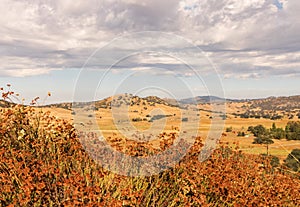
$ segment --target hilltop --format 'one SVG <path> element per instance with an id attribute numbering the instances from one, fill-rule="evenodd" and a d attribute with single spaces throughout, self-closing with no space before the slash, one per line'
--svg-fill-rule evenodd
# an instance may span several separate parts
<path id="1" fill-rule="evenodd" d="M 126 94 L 121 94 L 105 98 L 101 100 L 94 101 L 88 102 L 71 102 L 52 104 L 44 106 L 45 107 L 58 108 L 62 108 L 70 110 L 73 108 L 86 107 L 90 107 L 94 105 L 95 109 L 105 108 L 107 109 L 113 106 L 115 107 L 139 105 L 146 105 L 155 106 L 155 104 L 161 104 L 167 106 L 173 107 L 177 104 L 173 104 L 175 100 L 167 100 L 154 96 L 141 97 L 130 94 L 124 93 Z"/>

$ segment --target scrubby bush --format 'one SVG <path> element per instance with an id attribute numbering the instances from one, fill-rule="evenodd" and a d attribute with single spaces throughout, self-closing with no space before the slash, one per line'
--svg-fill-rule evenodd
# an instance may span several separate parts
<path id="1" fill-rule="evenodd" d="M 242 137 L 246 136 L 245 135 L 245 132 L 243 132 L 239 131 L 237 136 Z"/>
<path id="2" fill-rule="evenodd" d="M 226 132 L 232 132 L 233 128 L 231 127 L 227 127 L 226 130 Z"/>
<path id="3" fill-rule="evenodd" d="M 132 118 L 132 122 L 138 122 L 143 121 L 143 119 L 139 117 L 135 118 Z"/>
<path id="4" fill-rule="evenodd" d="M 182 122 L 188 122 L 188 118 L 187 117 L 183 117 L 185 118 L 182 118 Z"/>
<path id="5" fill-rule="evenodd" d="M 300 149 L 294 149 L 287 157 L 284 162 L 285 162 L 285 165 L 290 168 L 294 171 L 300 171 Z"/>
<path id="6" fill-rule="evenodd" d="M 300 140 L 300 122 L 298 121 L 296 122 L 292 121 L 287 123 L 285 131 L 286 131 L 286 138 L 289 140 Z"/>

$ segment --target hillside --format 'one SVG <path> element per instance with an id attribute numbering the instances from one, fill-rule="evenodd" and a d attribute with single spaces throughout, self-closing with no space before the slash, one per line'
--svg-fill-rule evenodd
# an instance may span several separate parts
<path id="1" fill-rule="evenodd" d="M 239 113 L 236 110 L 235 114 L 243 118 L 263 118 L 267 119 L 276 120 L 286 118 L 293 120 L 294 119 L 299 119 L 300 117 L 300 96 L 291 96 L 289 97 L 271 97 L 263 99 L 258 99 L 250 100 L 246 102 L 243 103 L 242 108 Z"/>
<path id="2" fill-rule="evenodd" d="M 262 110 L 280 110 L 290 112 L 288 111 L 296 110 L 300 110 L 300 95 L 296 96 L 282 97 L 268 97 L 270 98 L 251 100 L 250 103 L 250 109 L 253 108 L 259 108 Z"/>
<path id="3" fill-rule="evenodd" d="M 135 96 L 131 94 L 120 94 L 100 100 L 91 102 L 85 102 L 63 103 L 47 105 L 47 107 L 54 107 L 70 109 L 73 107 L 78 107 L 83 106 L 94 105 L 98 108 L 104 108 L 109 107 L 112 103 L 114 106 L 129 105 L 137 105 L 145 103 L 152 104 L 163 104 L 167 106 L 173 106 L 193 104 L 206 104 L 218 102 L 224 102 L 224 101 L 228 104 L 237 103 L 241 104 L 245 110 L 253 110 L 280 111 L 284 111 L 288 112 L 293 111 L 300 111 L 300 95 L 296 96 L 282 97 L 271 97 L 259 99 L 225 99 L 215 96 L 198 96 L 194 98 L 190 98 L 178 100 L 166 98 L 160 98 L 156 96 L 141 97 Z"/>
<path id="4" fill-rule="evenodd" d="M 181 98 L 180 103 L 185 104 L 194 104 L 207 103 L 218 102 L 222 102 L 226 101 L 226 99 L 215 96 L 197 96 L 193 98 L 182 99 Z"/>

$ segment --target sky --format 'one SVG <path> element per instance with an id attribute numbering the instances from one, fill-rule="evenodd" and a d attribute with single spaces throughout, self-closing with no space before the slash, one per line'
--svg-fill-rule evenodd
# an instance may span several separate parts
<path id="1" fill-rule="evenodd" d="M 86 101 L 104 98 L 118 93 L 130 93 L 141 96 L 154 95 L 179 99 L 202 95 L 214 95 L 230 98 L 257 98 L 273 96 L 300 95 L 300 1 L 292 0 L 169 0 L 92 0 L 88 1 L 56 0 L 1 0 L 0 13 L 0 87 L 5 87 L 7 83 L 12 84 L 11 89 L 20 94 L 28 102 L 36 96 L 43 98 L 51 91 L 52 96 L 47 98 L 46 102 L 51 103 L 67 101 Z"/>

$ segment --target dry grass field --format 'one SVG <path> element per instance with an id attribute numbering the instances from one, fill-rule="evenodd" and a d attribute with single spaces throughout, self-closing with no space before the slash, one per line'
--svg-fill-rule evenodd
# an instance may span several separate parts
<path id="1" fill-rule="evenodd" d="M 137 100 L 131 104 L 112 107 L 100 107 L 96 110 L 89 106 L 79 107 L 73 109 L 76 113 L 71 114 L 72 109 L 66 109 L 55 107 L 51 107 L 43 108 L 43 111 L 51 111 L 52 114 L 58 117 L 69 121 L 74 124 L 78 129 L 88 131 L 95 131 L 105 138 L 114 137 L 118 137 L 122 139 L 133 139 L 137 138 L 141 141 L 152 141 L 155 146 L 158 141 L 155 141 L 159 134 L 164 132 L 171 133 L 176 133 L 177 136 L 183 136 L 183 132 L 192 132 L 189 134 L 201 136 L 205 141 L 211 126 L 212 108 L 209 103 L 200 104 L 196 107 L 189 106 L 185 109 L 168 105 L 155 100 L 153 102 L 136 97 Z M 292 120 L 287 116 L 283 116 L 283 118 L 276 120 L 261 118 L 242 118 L 232 114 L 237 113 L 244 113 L 250 106 L 250 102 L 245 102 L 230 102 L 226 103 L 226 112 L 227 116 L 223 127 L 221 126 L 223 132 L 220 141 L 222 143 L 227 143 L 233 146 L 238 145 L 240 149 L 246 153 L 253 154 L 259 154 L 266 153 L 266 146 L 262 145 L 252 144 L 254 137 L 247 130 L 249 126 L 255 126 L 260 124 L 270 129 L 273 123 L 278 127 L 284 128 L 289 121 L 295 121 L 300 120 L 295 115 Z M 279 157 L 282 162 L 292 150 L 296 148 L 300 148 L 300 141 L 288 141 L 284 139 L 280 140 L 274 140 L 274 144 L 269 145 L 269 153 Z M 150 122 L 148 121 L 156 115 L 166 115 L 166 117 Z M 188 122 L 183 126 L 182 118 L 189 117 Z M 242 137 L 237 136 L 238 132 L 245 132 L 246 136 Z M 114 98 L 107 98 L 105 103 L 111 103 Z M 232 128 L 232 132 L 225 132 L 228 127 Z M 284 111 L 277 111 L 275 113 L 284 114 Z M 144 134 L 144 137 L 138 137 L 139 134 Z M 133 119 L 140 119 L 134 122 Z M 254 108 L 254 110 L 259 111 L 259 109 Z"/>

